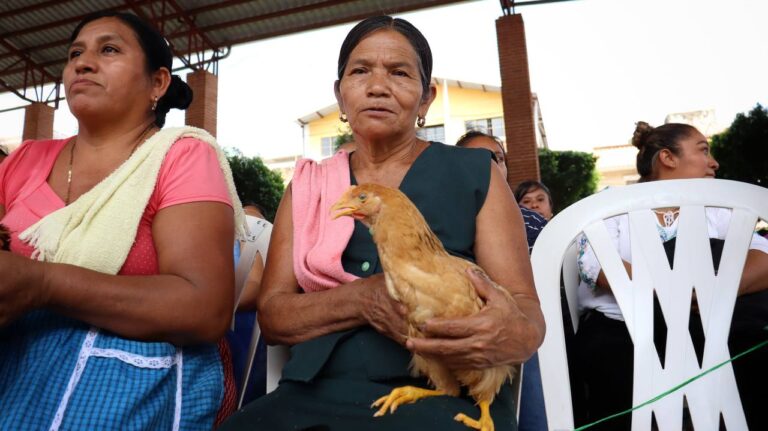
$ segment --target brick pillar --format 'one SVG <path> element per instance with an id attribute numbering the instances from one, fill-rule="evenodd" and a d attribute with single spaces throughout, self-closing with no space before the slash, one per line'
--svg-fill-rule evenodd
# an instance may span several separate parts
<path id="1" fill-rule="evenodd" d="M 186 111 L 185 121 L 187 125 L 204 129 L 216 137 L 217 131 L 217 108 L 218 76 L 204 70 L 197 70 L 187 75 L 187 82 L 194 94 L 193 101 Z"/>
<path id="2" fill-rule="evenodd" d="M 540 180 L 537 144 L 535 136 L 534 117 L 523 19 L 519 13 L 498 18 L 496 22 L 502 89 L 501 89 L 507 145 L 508 182 L 513 189 L 522 181 L 530 179 Z"/>
<path id="3" fill-rule="evenodd" d="M 38 102 L 28 105 L 25 109 L 25 116 L 23 133 L 22 137 L 22 141 L 31 139 L 35 140 L 48 139 L 53 139 L 53 125 L 55 108 L 51 107 L 44 103 Z"/>

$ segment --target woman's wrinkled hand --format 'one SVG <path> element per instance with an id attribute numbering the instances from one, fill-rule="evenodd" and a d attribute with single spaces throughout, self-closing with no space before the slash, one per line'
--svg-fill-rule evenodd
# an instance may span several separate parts
<path id="1" fill-rule="evenodd" d="M 533 355 L 540 339 L 537 328 L 520 310 L 515 299 L 505 291 L 500 290 L 485 274 L 469 269 L 467 273 L 478 294 L 486 303 L 478 313 L 468 317 L 446 319 L 434 318 L 429 320 L 420 328 L 425 338 L 410 338 L 405 345 L 412 352 L 428 357 L 433 357 L 452 369 L 482 369 L 500 365 L 518 364 L 523 362 Z"/>
<path id="2" fill-rule="evenodd" d="M 0 251 L 0 327 L 5 326 L 23 314 L 44 304 L 42 274 L 42 264 L 6 251 Z"/>
<path id="3" fill-rule="evenodd" d="M 392 298 L 387 291 L 386 283 L 384 274 L 376 274 L 365 279 L 362 312 L 365 319 L 374 329 L 399 343 L 404 345 L 407 338 L 408 331 L 406 322 L 407 310 L 405 306 Z"/>

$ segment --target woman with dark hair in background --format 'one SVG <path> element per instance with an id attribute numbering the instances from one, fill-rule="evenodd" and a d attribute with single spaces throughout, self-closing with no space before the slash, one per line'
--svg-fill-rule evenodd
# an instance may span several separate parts
<path id="1" fill-rule="evenodd" d="M 587 421 L 591 422 L 631 407 L 633 379 L 633 345 L 619 307 L 594 253 L 585 237 L 580 236 L 578 263 L 581 281 L 577 291 L 581 321 L 576 337 L 577 364 L 587 386 Z M 632 142 L 638 148 L 637 167 L 641 182 L 675 179 L 714 178 L 719 163 L 710 155 L 708 141 L 696 128 L 685 124 L 672 123 L 654 128 L 643 122 L 638 122 Z M 743 272 L 732 320 L 729 347 L 732 354 L 743 351 L 766 338 L 764 327 L 768 324 L 768 240 L 754 234 Z M 734 362 L 733 366 L 742 402 L 750 429 L 768 429 L 765 407 L 768 403 L 768 373 L 765 368 L 768 352 L 762 349 Z M 606 227 L 629 273 L 632 263 L 628 216 L 624 214 L 605 220 Z M 718 262 L 732 211 L 721 208 L 705 208 L 713 256 Z M 673 255 L 678 226 L 678 208 L 657 209 L 657 228 L 670 262 Z M 607 430 L 630 430 L 631 416 L 625 415 L 594 427 Z M 692 317 L 690 332 L 699 355 L 704 342 L 701 328 L 693 325 L 697 319 Z M 654 325 L 655 336 L 660 337 L 663 331 L 660 325 Z M 658 309 L 654 319 L 664 319 Z M 663 343 L 657 343 L 658 348 L 663 356 Z"/>
<path id="2" fill-rule="evenodd" d="M 460 137 L 456 142 L 456 146 L 468 148 L 482 148 L 492 152 L 492 158 L 501 170 L 504 178 L 506 179 L 507 177 L 506 154 L 502 142 L 496 137 L 478 130 L 470 130 Z"/>
<path id="3" fill-rule="evenodd" d="M 548 221 L 553 217 L 554 213 L 553 199 L 549 190 L 544 184 L 538 181 L 529 180 L 523 182 L 518 185 L 514 192 L 515 199 L 520 206 L 538 213 Z"/>
<path id="4" fill-rule="evenodd" d="M 370 403 L 404 384 L 430 388 L 427 380 L 409 375 L 411 352 L 437 357 L 448 367 L 478 369 L 523 362 L 533 354 L 544 336 L 543 321 L 533 283 L 520 216 L 505 181 L 488 153 L 419 140 L 414 124 L 422 125 L 436 90 L 430 83 L 432 62 L 430 47 L 422 34 L 407 21 L 384 16 L 366 19 L 352 29 L 341 46 L 335 90 L 343 122 L 347 120 L 354 135 L 355 151 L 341 151 L 321 164 L 302 159 L 279 207 L 258 303 L 261 331 L 269 343 L 292 345 L 292 355 L 284 370 L 279 388 L 250 404 L 223 425 L 224 430 L 270 429 L 383 430 L 433 429 L 466 431 L 466 426 L 452 419 L 457 413 L 478 411 L 470 397 L 434 396 L 398 408 L 396 413 L 375 417 Z M 452 320 L 432 319 L 422 329 L 430 338 L 406 338 L 404 307 L 389 297 L 376 247 L 366 226 L 349 218 L 330 220 L 329 208 L 351 184 L 376 183 L 402 190 L 416 205 L 449 252 L 477 262 L 493 280 L 511 292 L 510 296 L 491 290 L 481 311 L 472 317 Z M 490 410 L 497 430 L 515 430 L 515 413 L 510 385 L 504 385 Z M 485 292 L 488 280 L 472 279 L 479 292 Z"/>
<path id="5" fill-rule="evenodd" d="M 501 172 L 503 178 L 507 178 L 506 154 L 502 142 L 495 136 L 476 130 L 470 130 L 459 138 L 456 143 L 457 147 L 486 149 L 492 153 L 492 158 Z M 520 209 L 525 227 L 529 251 L 530 252 L 539 234 L 546 224 L 547 220 L 537 212 L 520 205 Z"/>
<path id="6" fill-rule="evenodd" d="M 186 109 L 193 97 L 188 85 L 170 73 L 173 57 L 163 37 L 145 22 L 130 14 L 106 12 L 87 16 L 72 33 L 63 79 L 68 105 L 78 121 L 78 135 L 67 139 L 26 142 L 0 165 L 0 221 L 12 231 L 11 252 L 0 252 L 0 398 L 2 402 L 0 429 L 161 429 L 210 430 L 222 403 L 223 385 L 222 361 L 216 343 L 223 336 L 233 313 L 232 244 L 243 218 L 224 155 L 207 132 L 190 128 L 160 130 L 170 108 Z"/>

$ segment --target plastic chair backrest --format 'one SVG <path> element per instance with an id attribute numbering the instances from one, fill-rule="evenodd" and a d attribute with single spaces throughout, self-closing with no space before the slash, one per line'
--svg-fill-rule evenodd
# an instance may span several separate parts
<path id="1" fill-rule="evenodd" d="M 263 263 L 266 262 L 272 229 L 272 224 L 266 220 L 246 214 L 245 218 L 248 226 L 248 233 L 245 240 L 242 244 L 240 256 L 235 268 L 235 311 L 245 288 L 245 284 L 258 252 Z M 257 322 L 254 322 L 254 328 L 251 336 L 245 369 L 241 381 L 241 386 L 238 391 L 238 408 L 242 406 L 245 394 L 245 388 L 247 388 L 260 337 L 260 330 Z M 234 329 L 234 317 L 231 328 Z"/>
<path id="2" fill-rule="evenodd" d="M 651 182 L 609 189 L 579 201 L 551 220 L 538 238 L 532 254 L 534 279 L 547 326 L 547 332 L 539 354 L 549 430 L 573 430 L 573 418 L 560 297 L 560 276 L 563 269 L 570 312 L 574 315 L 574 240 L 582 232 L 587 236 L 620 307 L 635 348 L 634 358 L 633 406 L 646 401 L 730 358 L 727 343 L 734 304 L 750 241 L 758 218 L 768 221 L 768 190 L 749 184 L 723 180 L 693 179 Z M 682 429 L 684 398 L 696 431 L 718 429 L 721 415 L 728 430 L 748 429 L 731 365 L 728 364 L 655 402 L 632 412 L 632 431 L 650 430 L 653 414 L 661 431 Z M 732 210 L 718 272 L 713 269 L 705 207 L 720 207 Z M 620 214 L 628 214 L 631 240 L 632 280 L 628 275 L 605 227 L 604 220 Z M 669 265 L 656 225 L 653 208 L 680 207 L 673 270 Z M 698 363 L 688 329 L 692 294 L 695 289 L 706 340 L 702 366 Z M 653 342 L 653 293 L 658 297 L 667 328 L 665 364 L 663 369 Z"/>
<path id="3" fill-rule="evenodd" d="M 268 249 L 272 228 L 272 224 L 264 220 L 250 216 L 246 216 L 252 236 L 247 240 L 238 265 L 238 269 L 242 261 L 250 271 L 256 252 L 260 252 L 262 259 L 266 262 Z M 285 346 L 267 346 L 267 360 L 266 371 L 267 375 L 266 388 L 267 393 L 274 391 L 277 387 L 282 373 L 282 369 L 289 356 L 289 348 Z M 260 338 L 260 326 L 255 322 L 251 339 L 245 375 L 243 381 L 243 388 L 246 387 L 254 361 Z M 240 279 L 241 287 L 238 293 L 238 299 L 242 291 L 249 272 L 245 271 L 241 277 L 236 277 L 236 285 Z M 244 391 L 241 389 L 239 400 L 239 407 L 243 403 Z"/>
<path id="4" fill-rule="evenodd" d="M 257 254 L 260 253 L 264 263 L 266 261 L 272 229 L 272 224 L 266 220 L 254 216 L 246 215 L 245 220 L 248 227 L 248 232 L 245 239 L 242 244 L 239 258 L 235 266 L 235 310 L 244 290 L 248 275 L 250 271 Z"/>
<path id="5" fill-rule="evenodd" d="M 268 346 L 267 353 L 267 373 L 266 392 L 269 393 L 275 390 L 277 387 L 282 374 L 282 370 L 285 364 L 288 360 L 290 356 L 290 350 L 288 346 L 280 345 L 275 346 Z"/>

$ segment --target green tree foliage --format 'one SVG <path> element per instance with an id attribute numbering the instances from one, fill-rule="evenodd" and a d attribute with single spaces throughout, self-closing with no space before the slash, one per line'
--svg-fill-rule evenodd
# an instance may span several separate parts
<path id="1" fill-rule="evenodd" d="M 539 158 L 541 181 L 551 190 L 555 214 L 579 200 L 594 193 L 597 187 L 598 177 L 595 167 L 597 158 L 590 153 L 574 151 L 553 151 L 541 148 L 539 152 Z"/>
<path id="2" fill-rule="evenodd" d="M 343 144 L 354 141 L 354 137 L 351 130 L 347 124 L 339 129 L 339 134 L 334 141 L 333 150 L 335 153 Z"/>
<path id="3" fill-rule="evenodd" d="M 739 113 L 729 128 L 720 134 L 714 135 L 711 139 L 711 152 L 720 165 L 716 176 L 720 178 L 741 181 L 768 187 L 768 111 L 758 103 L 748 114 Z"/>
<path id="4" fill-rule="evenodd" d="M 273 221 L 278 206 L 284 191 L 284 184 L 280 174 L 269 169 L 259 157 L 249 158 L 235 152 L 231 152 L 228 159 L 240 201 L 252 201 L 262 206 L 265 210 L 265 215 L 268 220 Z"/>

